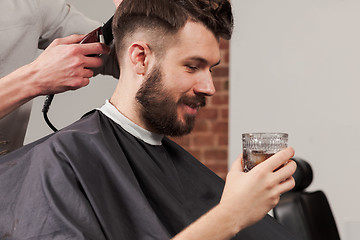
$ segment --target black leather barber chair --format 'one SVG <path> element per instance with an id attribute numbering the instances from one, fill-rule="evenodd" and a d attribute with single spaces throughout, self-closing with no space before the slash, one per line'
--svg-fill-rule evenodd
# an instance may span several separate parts
<path id="1" fill-rule="evenodd" d="M 340 240 L 335 220 L 332 213 L 329 203 L 325 195 L 322 191 L 308 192 L 304 190 L 312 183 L 313 175 L 312 169 L 309 163 L 299 158 L 292 159 L 297 163 L 297 169 L 293 176 L 295 180 L 295 185 L 294 189 L 282 195 L 279 203 L 273 210 L 274 216 L 281 224 L 285 226 L 295 235 L 304 240 Z"/>

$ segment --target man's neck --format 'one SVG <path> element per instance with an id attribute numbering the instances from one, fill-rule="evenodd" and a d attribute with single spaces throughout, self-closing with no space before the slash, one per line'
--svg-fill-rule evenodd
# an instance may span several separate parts
<path id="1" fill-rule="evenodd" d="M 149 131 L 138 125 L 124 115 L 112 104 L 107 100 L 106 102 L 99 110 L 108 117 L 118 124 L 126 131 L 135 137 L 151 145 L 161 145 L 162 143 L 163 135 L 160 135 Z"/>
<path id="2" fill-rule="evenodd" d="M 137 125 L 143 128 L 148 130 L 143 122 L 139 117 L 138 111 L 135 109 L 138 104 L 135 97 L 137 92 L 141 85 L 141 80 L 135 76 L 127 74 L 124 70 L 119 78 L 118 83 L 114 92 L 110 100 L 109 99 L 110 104 L 114 106 L 121 114 Z M 127 79 L 132 79 L 130 80 Z"/>

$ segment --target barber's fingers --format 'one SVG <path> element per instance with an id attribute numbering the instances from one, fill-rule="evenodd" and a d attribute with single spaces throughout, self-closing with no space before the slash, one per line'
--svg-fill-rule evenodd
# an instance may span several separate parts
<path id="1" fill-rule="evenodd" d="M 83 61 L 83 67 L 88 68 L 97 68 L 101 66 L 103 62 L 101 58 L 97 56 L 84 56 Z"/>
<path id="2" fill-rule="evenodd" d="M 89 78 L 93 77 L 94 73 L 92 70 L 88 69 L 83 69 L 83 75 L 82 73 L 84 79 L 85 78 Z"/>
<path id="3" fill-rule="evenodd" d="M 80 42 L 86 35 L 79 35 L 75 34 L 62 38 L 58 38 L 53 41 L 50 45 L 50 46 L 54 45 L 58 45 L 67 44 L 65 45 L 72 44 L 76 44 Z"/>
<path id="4" fill-rule="evenodd" d="M 282 150 L 271 157 L 262 163 L 260 164 L 263 164 L 263 167 L 271 171 L 274 171 L 278 169 L 289 161 L 289 159 L 293 157 L 295 153 L 294 149 L 290 147 L 286 148 L 287 149 Z"/>
<path id="5" fill-rule="evenodd" d="M 61 45 L 68 45 L 67 51 L 71 53 L 71 54 L 92 55 L 109 54 L 110 52 L 110 47 L 105 44 L 99 42 L 80 44 L 78 43 L 86 36 L 84 35 L 72 35 L 67 37 L 55 39 L 50 45 L 49 48 Z"/>
<path id="6" fill-rule="evenodd" d="M 70 79 L 69 77 L 69 81 L 64 82 L 62 86 L 66 88 L 66 90 L 75 90 L 88 85 L 90 81 L 90 79 L 93 75 L 94 74 L 92 70 L 84 68 L 85 69 L 78 69 L 78 70 L 73 72 L 73 75 Z"/>
<path id="7" fill-rule="evenodd" d="M 78 77 L 80 78 L 73 78 L 72 81 L 73 79 L 72 83 L 67 86 L 66 85 L 66 90 L 76 90 L 83 87 L 87 86 L 90 82 L 90 79 L 88 78 L 82 78 Z"/>
<path id="8" fill-rule="evenodd" d="M 109 54 L 110 52 L 110 47 L 102 43 L 96 42 L 95 43 L 91 43 L 81 44 L 78 45 L 79 51 L 84 55 L 92 55 Z"/>

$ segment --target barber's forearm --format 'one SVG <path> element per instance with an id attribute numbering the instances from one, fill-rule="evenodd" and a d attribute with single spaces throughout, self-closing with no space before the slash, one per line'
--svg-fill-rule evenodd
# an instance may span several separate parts
<path id="1" fill-rule="evenodd" d="M 32 69 L 28 64 L 22 67 L 7 75 L 0 79 L 0 119 L 19 107 L 32 99 L 38 95 L 38 90 L 35 85 L 33 77 L 34 73 Z"/>
<path id="2" fill-rule="evenodd" d="M 212 240 L 225 240 L 230 239 L 235 236 L 238 232 L 246 227 L 246 223 L 240 222 L 245 218 L 241 218 L 232 212 L 231 206 L 227 206 L 224 204 L 219 204 L 197 220 L 173 238 L 172 240 L 201 240 L 205 239 Z"/>

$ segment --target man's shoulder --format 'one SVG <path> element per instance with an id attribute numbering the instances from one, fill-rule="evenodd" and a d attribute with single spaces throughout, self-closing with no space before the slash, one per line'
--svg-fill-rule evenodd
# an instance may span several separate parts
<path id="1" fill-rule="evenodd" d="M 67 126 L 55 133 L 55 135 L 69 134 L 76 133 L 89 133 L 94 131 L 100 127 L 101 125 L 101 113 L 97 110 L 91 110 L 83 115 L 80 119 Z"/>
<path id="2" fill-rule="evenodd" d="M 80 151 L 85 151 L 86 149 L 81 147 L 83 147 L 94 144 L 98 144 L 104 141 L 106 137 L 104 133 L 108 129 L 107 125 L 109 122 L 107 117 L 97 110 L 93 110 L 85 114 L 82 118 L 66 127 L 60 130 L 49 137 L 44 143 L 48 145 L 62 146 L 66 146 L 66 149 L 75 149 L 71 147 L 76 144 L 76 148 Z"/>
<path id="3" fill-rule="evenodd" d="M 190 174 L 206 176 L 213 181 L 219 182 L 219 183 L 223 184 L 223 180 L 218 176 L 210 169 L 188 151 L 181 146 L 177 143 L 170 139 L 166 137 L 163 140 L 163 144 L 166 150 L 172 158 L 175 164 L 177 164 L 179 170 L 181 169 L 186 172 L 186 174 L 190 175 Z"/>
<path id="4" fill-rule="evenodd" d="M 74 154 L 92 148 L 87 145 L 93 144 L 95 139 L 101 137 L 101 120 L 98 111 L 91 111 L 85 115 L 81 119 L 58 131 L 26 145 L 19 149 L 1 158 L 2 162 L 6 159 L 16 159 L 31 158 L 35 155 L 42 155 L 41 159 L 47 159 L 54 154 L 65 155 L 62 153 L 69 153 L 74 152 Z"/>

